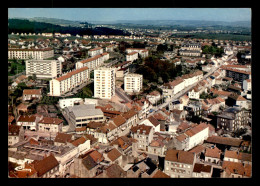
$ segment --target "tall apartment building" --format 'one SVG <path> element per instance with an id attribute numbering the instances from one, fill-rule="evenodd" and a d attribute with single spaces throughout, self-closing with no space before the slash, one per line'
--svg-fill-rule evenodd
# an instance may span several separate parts
<path id="1" fill-rule="evenodd" d="M 107 52 L 100 54 L 90 58 L 86 59 L 83 60 L 76 63 L 76 69 L 81 68 L 86 66 L 91 70 L 92 70 L 102 65 L 104 62 L 105 61 L 109 59 L 109 53 L 105 53 Z"/>
<path id="2" fill-rule="evenodd" d="M 115 77 L 116 69 L 112 68 L 101 68 L 94 70 L 94 97 L 104 99 L 111 99 L 111 97 L 115 95 Z"/>
<path id="3" fill-rule="evenodd" d="M 51 80 L 50 83 L 50 91 L 49 95 L 52 96 L 60 96 L 65 93 L 66 93 L 74 88 L 79 85 L 88 81 L 89 79 L 89 68 L 87 67 L 82 67 L 82 68 L 71 71 L 62 76 L 59 77 Z"/>
<path id="4" fill-rule="evenodd" d="M 41 59 L 39 60 L 50 58 L 54 56 L 54 50 L 52 48 L 36 49 L 23 49 L 11 48 L 9 49 L 8 50 L 8 59 Z"/>
<path id="5" fill-rule="evenodd" d="M 56 60 L 27 60 L 26 63 L 26 75 L 29 76 L 35 74 L 37 78 L 54 78 L 58 76 L 56 75 L 62 74 L 62 65 L 60 61 Z"/>
<path id="6" fill-rule="evenodd" d="M 136 92 L 140 92 L 142 88 L 143 82 L 143 75 L 137 74 L 132 74 L 134 73 L 125 75 L 124 80 L 124 88 L 125 92 L 133 93 Z"/>
<path id="7" fill-rule="evenodd" d="M 99 47 L 93 49 L 91 49 L 88 51 L 88 55 L 92 57 L 103 53 L 103 48 Z"/>
<path id="8" fill-rule="evenodd" d="M 128 53 L 126 56 L 126 61 L 131 61 L 131 62 L 137 59 L 138 59 L 138 52 L 130 52 L 132 53 Z"/>

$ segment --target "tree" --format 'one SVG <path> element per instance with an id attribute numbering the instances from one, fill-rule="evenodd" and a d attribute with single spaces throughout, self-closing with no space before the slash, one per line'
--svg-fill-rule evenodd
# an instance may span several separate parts
<path id="1" fill-rule="evenodd" d="M 32 80 L 36 81 L 35 80 L 37 79 L 36 74 L 33 74 L 32 76 Z"/>

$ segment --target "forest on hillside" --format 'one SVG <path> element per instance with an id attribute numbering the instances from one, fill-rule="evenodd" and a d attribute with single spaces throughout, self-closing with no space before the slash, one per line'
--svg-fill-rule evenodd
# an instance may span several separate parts
<path id="1" fill-rule="evenodd" d="M 38 22 L 26 20 L 16 19 L 8 19 L 8 34 L 15 33 L 37 33 L 35 34 L 42 33 L 69 33 L 72 35 L 77 35 L 75 34 L 84 35 L 130 35 L 130 33 L 125 32 L 122 30 L 115 29 L 104 27 L 88 28 L 65 26 L 56 25 L 48 23 Z"/>

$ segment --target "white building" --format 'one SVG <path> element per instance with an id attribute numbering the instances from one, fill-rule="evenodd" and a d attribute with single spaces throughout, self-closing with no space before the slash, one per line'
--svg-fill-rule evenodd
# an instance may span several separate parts
<path id="1" fill-rule="evenodd" d="M 250 91 L 251 89 L 251 79 L 247 79 L 243 81 L 243 90 L 246 91 Z"/>
<path id="2" fill-rule="evenodd" d="M 103 53 L 103 48 L 99 47 L 93 49 L 91 49 L 88 51 L 88 55 L 92 57 Z"/>
<path id="3" fill-rule="evenodd" d="M 63 122 L 64 121 L 58 118 L 42 117 L 44 118 L 40 120 L 38 124 L 38 131 L 47 132 L 55 133 L 62 132 Z"/>
<path id="4" fill-rule="evenodd" d="M 130 73 L 124 76 L 124 91 L 130 93 L 136 93 L 141 91 L 143 83 L 143 75 Z"/>
<path id="5" fill-rule="evenodd" d="M 81 68 L 86 66 L 91 70 L 95 69 L 96 68 L 101 66 L 104 62 L 105 61 L 109 59 L 109 53 L 105 53 L 107 52 L 100 54 L 90 58 L 86 59 L 83 60 L 76 63 L 76 69 Z"/>
<path id="6" fill-rule="evenodd" d="M 37 78 L 54 78 L 58 75 L 62 73 L 62 65 L 60 61 L 56 60 L 26 60 L 26 74 L 27 76 L 31 76 L 34 74 L 35 74 Z"/>
<path id="7" fill-rule="evenodd" d="M 199 91 L 195 91 L 193 88 L 192 90 L 188 92 L 188 95 L 190 99 L 197 99 L 198 100 L 200 96 L 200 95 Z"/>
<path id="8" fill-rule="evenodd" d="M 103 122 L 104 120 L 104 115 L 101 109 L 96 109 L 94 104 L 90 104 L 88 105 L 77 105 L 72 107 L 70 106 L 65 108 L 64 110 L 70 121 L 76 128 L 79 128 L 86 127 L 89 122 L 92 121 L 99 122 Z"/>
<path id="9" fill-rule="evenodd" d="M 50 58 L 54 56 L 54 50 L 52 48 L 36 49 L 10 49 L 12 48 L 8 49 L 8 59 L 45 59 Z"/>
<path id="10" fill-rule="evenodd" d="M 96 98 L 107 99 L 111 99 L 111 97 L 115 95 L 115 77 L 116 69 L 114 68 L 100 68 L 95 70 L 94 71 L 94 97 Z"/>
<path id="11" fill-rule="evenodd" d="M 142 58 L 148 57 L 148 50 L 143 48 L 127 48 L 126 51 L 128 54 L 133 52 L 137 52 Z"/>
<path id="12" fill-rule="evenodd" d="M 126 56 L 126 61 L 131 61 L 131 62 L 137 59 L 138 59 L 138 52 L 130 52 L 132 53 L 128 53 Z"/>
<path id="13" fill-rule="evenodd" d="M 87 67 L 82 67 L 82 68 L 71 71 L 64 75 L 50 81 L 50 91 L 49 95 L 52 96 L 60 96 L 65 93 L 71 90 L 77 86 L 88 81 L 89 79 L 89 68 Z"/>

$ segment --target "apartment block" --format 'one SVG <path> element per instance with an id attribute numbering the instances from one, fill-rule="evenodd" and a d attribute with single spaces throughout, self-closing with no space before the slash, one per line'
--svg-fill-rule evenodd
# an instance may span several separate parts
<path id="1" fill-rule="evenodd" d="M 103 48 L 99 47 L 93 49 L 91 49 L 88 51 L 88 55 L 92 57 L 103 53 Z"/>
<path id="2" fill-rule="evenodd" d="M 88 81 L 89 79 L 89 68 L 87 67 L 82 67 L 82 68 L 71 71 L 62 76 L 59 77 L 51 80 L 50 83 L 50 91 L 49 95 L 52 96 L 60 96 L 68 92 L 77 86 Z"/>
<path id="3" fill-rule="evenodd" d="M 36 49 L 23 49 L 11 48 L 9 49 L 8 50 L 8 59 L 41 59 L 39 60 L 50 58 L 54 56 L 54 50 L 52 48 Z"/>
<path id="4" fill-rule="evenodd" d="M 87 67 L 91 70 L 95 69 L 96 68 L 101 66 L 104 62 L 105 61 L 109 59 L 109 53 L 105 52 L 105 53 L 100 54 L 90 58 L 85 59 L 76 63 L 76 69 L 78 69 L 86 66 Z"/>
<path id="5" fill-rule="evenodd" d="M 54 78 L 58 76 L 60 74 L 62 74 L 62 65 L 60 61 L 56 60 L 27 60 L 26 63 L 26 74 L 27 76 L 31 76 L 34 74 L 35 74 L 37 78 Z"/>
<path id="6" fill-rule="evenodd" d="M 143 82 L 143 75 L 137 74 L 132 74 L 134 73 L 125 75 L 124 80 L 124 88 L 125 92 L 133 93 L 138 92 L 140 92 L 142 88 Z"/>
<path id="7" fill-rule="evenodd" d="M 94 70 L 94 97 L 104 99 L 111 99 L 111 97 L 115 95 L 115 77 L 116 69 L 112 68 L 101 68 Z"/>

